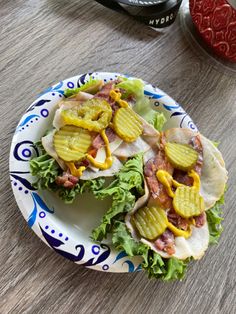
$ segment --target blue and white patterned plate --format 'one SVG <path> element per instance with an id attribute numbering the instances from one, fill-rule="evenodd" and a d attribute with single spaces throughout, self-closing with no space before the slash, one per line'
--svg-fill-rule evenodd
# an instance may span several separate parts
<path id="1" fill-rule="evenodd" d="M 112 272 L 134 272 L 140 270 L 141 259 L 137 257 L 131 259 L 123 252 L 118 252 L 113 249 L 108 240 L 104 243 L 100 245 L 93 243 L 90 238 L 91 230 L 98 225 L 103 213 L 105 212 L 109 205 L 106 201 L 100 201 L 96 200 L 91 196 L 86 194 L 81 196 L 71 205 L 66 205 L 52 193 L 47 191 L 38 191 L 33 188 L 31 184 L 35 179 L 30 174 L 29 162 L 32 157 L 38 155 L 38 152 L 32 144 L 39 140 L 44 135 L 46 130 L 50 129 L 55 110 L 55 104 L 63 97 L 64 89 L 78 87 L 88 81 L 90 77 L 102 79 L 107 82 L 115 79 L 122 74 L 114 73 L 99 73 L 95 72 L 76 76 L 65 80 L 51 87 L 42 93 L 37 100 L 33 102 L 21 119 L 16 129 L 12 142 L 10 154 L 10 175 L 13 191 L 18 205 L 22 213 L 28 224 L 41 239 L 56 252 L 76 263 L 96 270 Z M 145 94 L 152 99 L 152 108 L 164 113 L 167 119 L 166 128 L 177 127 L 186 127 L 193 130 L 197 130 L 196 126 L 178 103 L 177 103 L 164 92 L 150 84 L 146 83 L 145 90 Z"/>

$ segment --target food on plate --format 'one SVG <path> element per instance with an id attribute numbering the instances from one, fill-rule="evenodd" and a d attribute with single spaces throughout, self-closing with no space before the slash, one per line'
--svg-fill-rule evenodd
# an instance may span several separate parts
<path id="1" fill-rule="evenodd" d="M 165 258 L 174 257 L 183 261 L 189 258 L 198 259 L 202 257 L 209 244 L 210 237 L 208 215 L 208 210 L 211 211 L 224 194 L 225 186 L 227 179 L 227 172 L 221 155 L 213 143 L 200 134 L 187 129 L 179 129 L 175 128 L 162 132 L 159 147 L 153 155 L 144 165 L 144 179 L 146 182 L 146 199 L 138 199 L 133 209 L 127 213 L 125 220 L 127 226 L 132 236 L 135 240 L 145 244 L 162 257 Z M 168 149 L 174 145 L 175 155 L 174 153 Z M 184 154 L 179 153 L 181 150 L 185 151 L 185 159 Z"/>
<path id="2" fill-rule="evenodd" d="M 91 236 L 94 241 L 101 241 L 111 234 L 112 243 L 117 250 L 123 250 L 130 257 L 138 255 L 143 257 L 142 268 L 146 270 L 149 276 L 165 280 L 182 279 L 185 273 L 187 264 L 193 259 L 201 259 L 210 243 L 216 243 L 221 233 L 221 206 L 224 201 L 224 195 L 227 179 L 227 173 L 222 155 L 213 143 L 202 135 L 189 129 L 179 128 L 163 129 L 166 120 L 163 114 L 150 109 L 150 100 L 144 93 L 144 82 L 138 79 L 121 77 L 107 83 L 101 80 L 92 79 L 78 88 L 66 90 L 63 99 L 57 104 L 51 130 L 49 130 L 37 145 L 42 154 L 31 160 L 31 174 L 38 177 L 35 186 L 39 189 L 46 189 L 54 191 L 67 203 L 74 201 L 75 197 L 87 190 L 98 199 L 111 198 L 113 203 L 101 219 L 101 224 L 93 230 Z M 108 182 L 107 177 L 111 178 Z"/>

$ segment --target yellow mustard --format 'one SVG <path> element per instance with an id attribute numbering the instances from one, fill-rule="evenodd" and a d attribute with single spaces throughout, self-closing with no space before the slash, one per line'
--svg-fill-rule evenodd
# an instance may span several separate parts
<path id="1" fill-rule="evenodd" d="M 125 108 L 129 106 L 127 102 L 121 99 L 122 94 L 118 91 L 114 89 L 115 90 L 111 90 L 109 96 L 110 94 L 110 96 L 114 101 L 118 103 L 120 107 L 124 107 Z"/>
<path id="2" fill-rule="evenodd" d="M 182 237 L 186 238 L 186 239 L 190 237 L 192 232 L 190 227 L 189 229 L 185 231 L 186 230 L 182 230 L 176 227 L 170 222 L 168 220 L 167 227 L 176 235 L 174 236 Z"/>
<path id="3" fill-rule="evenodd" d="M 200 179 L 199 175 L 194 171 L 192 169 L 189 173 L 188 171 L 188 175 L 193 178 L 193 185 L 199 192 L 200 190 Z"/>
<path id="4" fill-rule="evenodd" d="M 173 178 L 167 171 L 163 170 L 158 170 L 156 173 L 157 178 L 159 182 L 160 182 L 166 187 L 168 195 L 173 198 L 175 194 L 174 193 L 171 188 L 173 186 L 177 188 L 178 187 L 185 186 L 185 185 L 180 183 L 173 179 Z M 200 179 L 199 175 L 194 171 L 192 169 L 189 173 L 188 171 L 188 175 L 193 178 L 193 187 L 195 187 L 199 192 L 200 190 Z"/>
<path id="5" fill-rule="evenodd" d="M 87 168 L 83 166 L 81 166 L 78 168 L 77 169 L 74 163 L 75 162 L 67 162 L 66 164 L 70 170 L 70 171 L 73 176 L 80 177 L 85 169 Z"/>
<path id="6" fill-rule="evenodd" d="M 172 186 L 176 187 L 174 188 L 184 187 L 185 185 L 180 183 L 173 179 L 173 178 L 167 171 L 163 170 L 157 170 L 156 174 L 158 181 L 162 183 L 166 188 L 166 190 L 168 194 L 171 198 L 175 198 L 175 194 L 173 190 L 172 191 Z M 181 236 L 185 238 L 187 238 L 191 236 L 191 229 L 189 225 L 189 229 L 185 231 L 178 228 L 168 221 L 167 226 L 175 235 L 176 236 Z M 195 171 L 191 170 L 188 174 L 189 176 L 193 178 L 193 186 L 199 193 L 200 189 L 200 178 L 198 174 Z M 189 221 L 190 224 L 195 224 L 195 220 L 192 218 L 190 218 Z"/>
<path id="7" fill-rule="evenodd" d="M 100 133 L 103 139 L 105 144 L 106 158 L 104 163 L 99 162 L 94 159 L 91 155 L 87 154 L 86 156 L 87 158 L 91 163 L 94 167 L 104 170 L 110 168 L 113 162 L 110 149 L 109 142 L 109 141 L 106 135 L 105 130 L 104 128 Z"/>

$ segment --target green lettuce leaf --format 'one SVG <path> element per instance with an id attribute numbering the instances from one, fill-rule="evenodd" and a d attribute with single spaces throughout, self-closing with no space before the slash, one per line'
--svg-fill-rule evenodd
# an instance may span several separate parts
<path id="1" fill-rule="evenodd" d="M 78 194 L 81 194 L 81 187 L 79 183 L 77 183 L 73 188 L 69 189 L 64 187 L 65 186 L 60 186 L 56 184 L 54 184 L 49 188 L 52 190 L 57 193 L 60 198 L 67 204 L 72 204 L 75 198 Z"/>
<path id="2" fill-rule="evenodd" d="M 113 228 L 112 233 L 112 242 L 114 246 L 117 250 L 121 250 L 126 252 L 128 256 L 132 257 L 138 255 L 143 258 L 142 268 L 148 273 L 149 278 L 159 278 L 166 281 L 181 279 L 185 276 L 187 265 L 189 263 L 190 259 L 183 261 L 173 257 L 168 259 L 163 258 L 157 253 L 153 251 L 146 245 L 133 239 L 124 222 L 116 221 Z"/>
<path id="3" fill-rule="evenodd" d="M 217 201 L 213 207 L 206 211 L 207 218 L 209 231 L 210 236 L 210 240 L 209 243 L 212 244 L 217 244 L 220 236 L 223 230 L 221 223 L 223 219 L 222 214 L 223 214 L 222 207 L 223 203 L 224 205 L 224 195 L 222 195 L 222 197 Z"/>
<path id="4" fill-rule="evenodd" d="M 216 141 L 211 141 L 214 146 L 217 147 L 219 146 L 220 142 Z"/>
<path id="5" fill-rule="evenodd" d="M 114 222 L 114 225 L 112 231 L 112 242 L 116 249 L 120 251 L 124 251 L 131 257 L 144 254 L 146 253 L 147 247 L 146 245 L 140 242 L 138 242 L 133 239 L 126 226 L 125 223 L 118 220 Z"/>
<path id="6" fill-rule="evenodd" d="M 191 260 L 191 258 L 189 258 L 185 260 L 180 260 L 174 257 L 168 259 L 164 259 L 165 271 L 163 275 L 162 279 L 166 281 L 175 280 L 180 280 L 184 278 L 187 270 L 187 266 L 188 264 Z"/>
<path id="7" fill-rule="evenodd" d="M 40 190 L 43 189 L 50 189 L 50 185 L 54 183 L 55 179 L 59 174 L 61 170 L 59 166 L 55 160 L 45 152 L 41 143 L 42 142 L 38 142 L 34 144 L 37 148 L 40 153 L 40 155 L 30 160 L 30 169 L 31 173 L 33 176 L 37 176 L 37 181 L 32 185 L 36 188 Z"/>
<path id="8" fill-rule="evenodd" d="M 150 102 L 149 98 L 144 95 L 144 87 L 145 85 L 143 81 L 139 79 L 130 79 L 121 77 L 120 79 L 123 80 L 115 86 L 117 86 L 117 87 L 125 90 L 125 93 L 121 96 L 124 98 L 128 98 L 126 97 L 133 96 L 135 99 L 135 104 L 133 108 L 138 114 L 143 115 L 144 115 L 150 111 Z"/>
<path id="9" fill-rule="evenodd" d="M 67 97 L 67 98 L 77 94 L 79 92 L 87 92 L 91 94 L 94 94 L 98 92 L 101 86 L 101 80 L 96 79 L 96 80 L 90 77 L 89 81 L 88 81 L 83 85 L 77 88 L 70 89 L 66 89 L 64 92 L 64 96 Z"/>
<path id="10" fill-rule="evenodd" d="M 166 119 L 163 113 L 159 113 L 153 110 L 150 110 L 144 117 L 146 121 L 152 125 L 153 125 L 154 128 L 160 132 L 162 131 L 163 127 L 167 120 Z"/>
<path id="11" fill-rule="evenodd" d="M 82 194 L 86 192 L 90 192 L 94 193 L 100 190 L 103 186 L 105 182 L 105 178 L 98 178 L 96 179 L 89 180 L 85 181 L 81 180 L 71 189 L 68 189 L 62 186 L 54 185 L 52 185 L 52 190 L 53 190 L 58 193 L 59 197 L 67 204 L 72 204 L 75 198 L 78 194 Z"/>
<path id="12" fill-rule="evenodd" d="M 80 180 L 72 189 L 65 188 L 64 186 L 57 185 L 55 182 L 56 177 L 62 175 L 62 170 L 55 160 L 49 155 L 44 151 L 41 141 L 34 144 L 37 148 L 40 153 L 38 157 L 31 159 L 30 164 L 30 170 L 32 175 L 36 176 L 37 180 L 33 184 L 34 187 L 39 190 L 44 190 L 46 189 L 57 193 L 60 198 L 66 203 L 68 204 L 72 203 L 77 195 L 89 191 L 93 193 L 97 192 L 103 187 L 105 180 L 104 178 L 99 178 L 91 180 L 84 181 Z"/>
<path id="13" fill-rule="evenodd" d="M 80 180 L 80 192 L 82 195 L 85 191 L 89 192 L 96 193 L 102 189 L 104 185 L 105 181 L 105 178 L 101 177 L 99 178 L 98 178 L 90 180 L 84 180 L 86 181 Z"/>
<path id="14" fill-rule="evenodd" d="M 120 78 L 122 81 L 120 83 L 116 84 L 117 87 L 125 90 L 127 92 L 123 94 L 123 97 L 127 97 L 131 95 L 138 99 L 142 98 L 144 95 L 144 82 L 140 79 L 130 79 L 122 77 Z"/>
<path id="15" fill-rule="evenodd" d="M 108 232 L 110 232 L 115 218 L 120 214 L 124 219 L 124 214 L 132 209 L 134 205 L 136 200 L 135 195 L 138 195 L 138 197 L 144 193 L 143 182 L 143 161 L 142 154 L 138 154 L 131 159 L 127 161 L 116 176 L 116 179 L 107 187 L 94 192 L 94 194 L 97 198 L 102 200 L 106 197 L 112 197 L 112 204 L 110 209 L 106 212 L 102 218 L 100 225 L 92 231 L 92 239 L 96 241 L 100 241 L 106 237 Z"/>

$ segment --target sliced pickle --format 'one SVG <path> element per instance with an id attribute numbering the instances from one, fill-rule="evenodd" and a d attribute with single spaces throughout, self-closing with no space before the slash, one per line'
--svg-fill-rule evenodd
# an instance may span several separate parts
<path id="1" fill-rule="evenodd" d="M 165 145 L 165 153 L 168 159 L 172 165 L 176 168 L 184 171 L 188 171 L 192 169 L 196 163 L 198 158 L 198 153 L 189 145 L 185 144 L 173 143 L 170 142 Z"/>
<path id="2" fill-rule="evenodd" d="M 132 142 L 134 141 L 142 134 L 143 130 L 143 126 L 141 121 L 136 113 L 130 108 L 126 107 L 127 108 L 121 107 L 123 108 L 118 109 L 115 113 L 113 121 L 114 129 L 118 136 L 127 142 Z"/>
<path id="3" fill-rule="evenodd" d="M 182 186 L 176 189 L 175 194 L 173 200 L 173 205 L 175 210 L 177 214 L 184 218 L 189 218 L 193 216 L 197 216 L 201 214 L 204 210 L 205 209 L 204 200 L 200 195 L 198 190 L 194 187 Z"/>
<path id="4" fill-rule="evenodd" d="M 101 130 L 106 128 L 109 124 L 111 120 L 112 116 L 112 110 L 110 104 L 106 101 L 98 98 L 94 98 L 86 101 L 82 104 L 80 106 L 62 111 L 61 115 L 64 122 L 68 125 L 72 125 L 80 127 L 86 129 L 90 131 L 100 132 Z"/>
<path id="5" fill-rule="evenodd" d="M 132 219 L 132 221 L 138 230 L 141 236 L 149 240 L 153 240 L 155 239 L 162 234 L 163 234 L 166 229 L 168 224 L 168 220 L 165 212 L 163 209 L 154 207 L 147 208 L 146 206 L 145 208 L 140 208 L 134 215 Z"/>
<path id="6" fill-rule="evenodd" d="M 90 134 L 87 130 L 73 126 L 65 126 L 55 133 L 54 138 L 54 147 L 59 157 L 65 161 L 78 161 L 84 158 L 87 151 L 91 144 L 91 138 Z"/>

